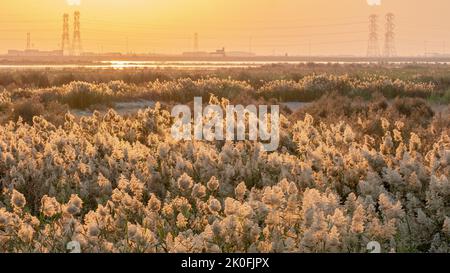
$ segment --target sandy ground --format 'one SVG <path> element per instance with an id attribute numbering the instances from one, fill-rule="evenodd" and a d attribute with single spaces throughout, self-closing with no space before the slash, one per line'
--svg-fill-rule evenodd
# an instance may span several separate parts
<path id="1" fill-rule="evenodd" d="M 144 109 L 150 107 L 154 107 L 155 102 L 150 100 L 139 100 L 141 101 L 128 102 L 124 102 L 116 103 L 113 109 L 118 113 L 122 115 L 135 114 L 139 109 Z M 298 102 L 293 101 L 289 102 L 285 102 L 280 104 L 287 107 L 293 112 L 306 107 L 312 103 Z M 450 105 L 432 105 L 433 111 L 438 115 L 440 114 L 445 115 L 450 113 Z M 93 111 L 87 110 L 71 110 L 71 112 L 78 116 L 88 116 L 92 115 Z"/>
<path id="2" fill-rule="evenodd" d="M 137 112 L 138 110 L 147 108 L 148 107 L 154 107 L 155 102 L 150 100 L 139 100 L 141 101 L 128 102 L 124 102 L 116 103 L 113 108 L 116 112 L 122 115 L 132 114 Z M 309 105 L 311 103 L 297 102 L 285 102 L 280 105 L 286 106 L 293 112 Z M 72 113 L 78 116 L 88 116 L 92 115 L 93 111 L 89 110 L 71 110 Z M 104 111 L 99 111 L 102 112 Z"/>
<path id="3" fill-rule="evenodd" d="M 445 115 L 443 114 L 450 114 L 450 105 L 445 105 L 445 104 L 443 105 L 432 105 L 432 107 L 433 111 L 438 115 L 441 114 Z"/>
<path id="4" fill-rule="evenodd" d="M 113 108 L 116 112 L 122 115 L 132 114 L 137 112 L 138 110 L 143 109 L 150 107 L 154 107 L 155 103 L 154 101 L 146 100 L 141 100 L 139 101 L 127 102 L 123 102 L 115 103 L 114 107 Z M 72 110 L 72 113 L 78 116 L 88 116 L 92 115 L 93 111 L 89 110 Z M 102 112 L 104 111 L 99 111 Z"/>
<path id="5" fill-rule="evenodd" d="M 280 104 L 286 106 L 293 112 L 294 112 L 298 110 L 306 107 L 310 105 L 312 103 L 298 102 L 285 102 Z"/>

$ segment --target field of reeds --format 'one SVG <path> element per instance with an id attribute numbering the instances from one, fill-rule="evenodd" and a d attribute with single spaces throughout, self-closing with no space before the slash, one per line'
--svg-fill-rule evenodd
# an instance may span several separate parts
<path id="1" fill-rule="evenodd" d="M 67 252 L 67 243 L 78 241 L 83 252 L 366 252 L 368 242 L 379 242 L 383 252 L 450 252 L 450 68 L 442 65 L 404 66 L 311 65 L 284 65 L 250 69 L 231 69 L 215 71 L 126 71 L 33 71 L 0 72 L 0 252 Z M 280 146 L 273 152 L 264 152 L 257 143 L 249 141 L 175 141 L 169 132 L 173 123 L 169 108 L 176 103 L 191 103 L 195 95 L 224 108 L 229 104 L 279 104 L 293 102 L 306 103 L 298 109 L 281 107 Z M 154 107 L 140 109 L 130 114 L 121 114 L 114 110 L 117 103 L 140 100 L 159 102 Z M 90 115 L 77 115 L 79 110 L 89 110 Z"/>

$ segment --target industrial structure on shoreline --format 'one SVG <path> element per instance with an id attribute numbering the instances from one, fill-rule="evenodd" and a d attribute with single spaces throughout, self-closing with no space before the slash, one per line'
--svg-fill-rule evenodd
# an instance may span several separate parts
<path id="1" fill-rule="evenodd" d="M 62 34 L 61 47 L 59 50 L 43 51 L 33 48 L 31 41 L 31 33 L 27 33 L 27 45 L 25 50 L 8 50 L 8 56 L 27 57 L 41 57 L 64 56 L 83 56 L 81 37 L 81 15 L 79 11 L 75 11 L 73 15 L 73 34 L 72 43 L 70 43 L 69 20 L 69 14 L 67 13 L 63 14 L 63 23 Z"/>

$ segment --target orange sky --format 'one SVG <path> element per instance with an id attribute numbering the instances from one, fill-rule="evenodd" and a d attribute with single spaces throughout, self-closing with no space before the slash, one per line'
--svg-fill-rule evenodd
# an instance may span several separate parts
<path id="1" fill-rule="evenodd" d="M 248 51 L 250 49 L 259 54 L 283 54 L 287 52 L 292 55 L 344 54 L 365 55 L 367 47 L 367 18 L 370 13 L 377 13 L 383 15 L 389 11 L 395 13 L 397 26 L 397 50 L 400 55 L 411 55 L 424 54 L 425 48 L 430 52 L 450 52 L 450 7 L 450 0 L 382 0 L 382 5 L 378 7 L 370 7 L 365 0 L 82 0 L 82 5 L 75 8 L 81 11 L 83 47 L 85 51 L 104 52 L 120 51 L 126 52 L 128 39 L 128 50 L 134 52 L 149 52 L 176 53 L 193 50 L 193 32 L 199 32 L 199 49 L 209 51 L 224 46 L 228 50 Z M 76 9 L 68 5 L 66 0 L 0 0 L 0 53 L 12 48 L 23 49 L 26 44 L 26 33 L 31 32 L 34 47 L 44 50 L 60 48 L 62 17 L 63 12 L 72 12 Z M 380 46 L 382 43 L 382 31 L 385 27 L 380 19 Z"/>

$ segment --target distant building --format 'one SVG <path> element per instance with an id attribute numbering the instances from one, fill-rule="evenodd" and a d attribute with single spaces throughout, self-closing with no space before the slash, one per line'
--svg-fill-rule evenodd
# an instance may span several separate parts
<path id="1" fill-rule="evenodd" d="M 439 52 L 428 52 L 426 55 L 426 57 L 444 57 L 448 56 L 448 54 L 444 54 Z"/>
<path id="2" fill-rule="evenodd" d="M 228 52 L 225 54 L 229 57 L 253 57 L 257 55 L 251 52 L 235 51 L 230 51 L 232 52 Z"/>
<path id="3" fill-rule="evenodd" d="M 223 49 L 217 49 L 216 51 L 212 52 L 201 51 L 183 52 L 182 54 L 183 56 L 192 57 L 206 57 L 217 56 L 222 57 L 226 56 L 225 48 L 221 48 Z"/>
<path id="4" fill-rule="evenodd" d="M 42 51 L 35 49 L 28 49 L 26 50 L 8 50 L 8 56 L 30 57 L 40 57 L 59 56 L 63 56 L 63 52 L 62 50 Z"/>
<path id="5" fill-rule="evenodd" d="M 81 56 L 88 56 L 93 57 L 94 56 L 98 56 L 98 54 L 93 52 L 83 52 L 82 51 Z"/>
<path id="6" fill-rule="evenodd" d="M 99 55 L 102 56 L 115 57 L 119 57 L 123 56 L 123 54 L 119 52 L 107 52 L 109 53 L 104 53 Z"/>
<path id="7" fill-rule="evenodd" d="M 210 53 L 210 56 L 216 56 L 225 57 L 226 55 L 225 48 L 221 48 L 223 49 L 219 49 L 214 52 Z"/>
<path id="8" fill-rule="evenodd" d="M 192 52 L 183 52 L 182 54 L 183 56 L 194 57 L 205 57 L 209 56 L 209 53 L 208 52 L 200 51 L 196 51 Z"/>

